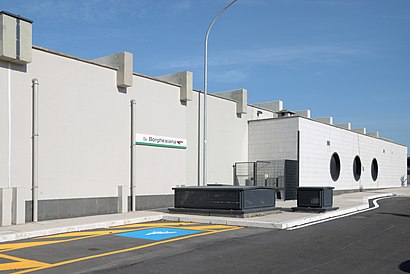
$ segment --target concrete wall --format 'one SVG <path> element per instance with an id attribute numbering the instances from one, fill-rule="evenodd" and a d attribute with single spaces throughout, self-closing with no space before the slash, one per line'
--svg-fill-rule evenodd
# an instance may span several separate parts
<path id="1" fill-rule="evenodd" d="M 207 99 L 208 138 L 207 147 L 208 168 L 207 183 L 214 183 L 233 184 L 233 166 L 235 162 L 244 161 L 248 161 L 248 120 L 272 118 L 274 114 L 270 111 L 251 106 L 247 106 L 247 114 L 237 115 L 237 104 L 235 101 L 222 98 L 213 95 L 209 95 Z M 187 159 L 187 185 L 198 185 L 198 107 L 200 107 L 200 132 L 201 140 L 200 145 L 201 149 L 200 154 L 200 182 L 202 185 L 202 163 L 203 159 L 202 155 L 203 139 L 203 93 L 198 92 L 194 92 L 193 99 L 187 106 L 187 134 L 188 138 Z"/>
<path id="2" fill-rule="evenodd" d="M 39 81 L 39 182 L 40 218 L 50 219 L 64 217 L 64 212 L 70 216 L 77 212 L 78 216 L 90 214 L 87 210 L 78 213 L 78 204 L 98 205 L 94 211 L 99 214 L 103 211 L 112 212 L 113 208 L 107 209 L 102 200 L 114 205 L 118 185 L 130 186 L 130 99 L 136 99 L 136 133 L 187 139 L 187 149 L 177 149 L 147 146 L 136 146 L 136 174 L 137 196 L 146 196 L 143 203 L 138 208 L 156 207 L 147 197 L 160 197 L 157 204 L 163 206 L 160 200 L 173 194 L 172 187 L 179 185 L 196 185 L 198 170 L 197 142 L 198 130 L 198 106 L 201 110 L 201 135 L 203 114 L 203 93 L 194 92 L 192 101 L 180 102 L 180 89 L 178 85 L 135 74 L 132 87 L 124 88 L 117 87 L 117 73 L 116 69 L 39 48 L 33 48 L 33 63 L 23 66 L 12 65 L 9 72 L 8 63 L 0 62 L 0 157 L 0 187 L 8 187 L 8 89 L 11 88 L 12 140 L 11 186 L 25 187 L 26 210 L 31 209 L 31 131 L 32 107 L 31 80 L 36 77 Z M 238 115 L 236 101 L 209 95 L 208 100 L 208 183 L 232 183 L 232 165 L 238 161 L 246 161 L 248 157 L 248 120 L 255 119 L 272 118 L 273 112 L 247 105 L 247 113 Z"/>
<path id="3" fill-rule="evenodd" d="M 8 187 L 8 144 L 9 140 L 8 133 L 8 108 L 7 104 L 8 100 L 8 72 L 7 70 L 8 64 L 0 61 L 0 187 Z"/>
<path id="4" fill-rule="evenodd" d="M 337 189 L 344 189 L 375 188 L 400 187 L 400 178 L 405 174 L 407 149 L 406 147 L 386 141 L 311 120 L 299 118 L 300 142 L 300 186 L 333 186 Z M 338 153 L 341 163 L 341 170 L 339 179 L 334 183 L 330 175 L 330 161 L 331 157 L 334 152 Z M 359 156 L 362 164 L 362 171 L 361 178 L 357 182 L 353 176 L 353 163 L 355 156 Z M 373 181 L 371 174 L 371 163 L 374 158 L 377 160 L 379 173 L 376 181 Z"/>
<path id="5" fill-rule="evenodd" d="M 186 138 L 186 107 L 179 102 L 180 87 L 151 79 L 134 75 L 134 86 L 126 89 L 117 89 L 116 78 L 116 70 L 41 50 L 36 48 L 33 52 L 33 62 L 25 67 L 11 66 L 12 112 L 12 186 L 21 186 L 28 189 L 26 199 L 30 200 L 31 176 L 31 78 L 39 78 L 39 200 L 102 197 L 116 197 L 118 185 L 129 185 L 130 155 L 130 99 L 136 99 L 137 122 L 136 131 L 141 133 L 182 138 Z M 186 150 L 154 147 L 138 146 L 136 163 L 137 171 L 137 195 L 150 195 L 171 194 L 173 186 L 186 183 Z M 0 140 L 1 148 L 0 187 L 7 186 L 7 163 L 8 145 L 7 128 L 7 90 L 8 80 L 7 64 L 2 62 L 0 66 L 1 87 Z"/>

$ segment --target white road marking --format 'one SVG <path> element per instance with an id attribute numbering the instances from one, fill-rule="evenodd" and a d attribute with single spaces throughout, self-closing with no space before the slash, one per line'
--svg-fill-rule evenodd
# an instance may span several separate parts
<path id="1" fill-rule="evenodd" d="M 155 231 L 145 234 L 146 236 L 155 235 L 159 235 L 174 234 L 178 232 L 172 231 Z"/>
<path id="2" fill-rule="evenodd" d="M 379 208 L 379 204 L 377 202 L 380 200 L 396 197 L 394 196 L 392 197 L 383 197 L 375 199 L 372 201 L 374 206 L 370 208 L 342 215 L 322 220 L 309 223 L 302 225 L 289 228 L 285 229 L 288 230 L 295 230 L 301 228 L 307 227 L 313 225 L 330 221 L 341 218 L 346 217 L 360 213 L 362 213 Z"/>

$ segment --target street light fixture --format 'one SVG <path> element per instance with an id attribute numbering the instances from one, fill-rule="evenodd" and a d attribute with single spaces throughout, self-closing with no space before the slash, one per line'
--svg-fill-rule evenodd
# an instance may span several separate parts
<path id="1" fill-rule="evenodd" d="M 204 63 L 204 104 L 203 135 L 204 140 L 203 145 L 203 185 L 206 186 L 207 184 L 207 129 L 207 83 L 208 49 L 208 40 L 210 31 L 218 17 L 227 9 L 238 0 L 233 0 L 220 11 L 215 17 L 212 21 L 206 33 L 205 40 Z"/>

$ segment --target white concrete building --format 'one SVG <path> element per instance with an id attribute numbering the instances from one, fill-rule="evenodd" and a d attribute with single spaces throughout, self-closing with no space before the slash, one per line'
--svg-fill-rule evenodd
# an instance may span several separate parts
<path id="1" fill-rule="evenodd" d="M 299 116 L 288 117 L 249 122 L 249 161 L 266 160 L 275 160 L 286 159 L 299 161 L 299 186 L 333 186 L 337 190 L 348 190 L 399 187 L 401 183 L 401 179 L 405 173 L 406 167 L 407 148 L 392 142 L 371 136 Z"/>
<path id="2" fill-rule="evenodd" d="M 126 210 L 132 187 L 130 177 L 135 179 L 136 210 L 172 206 L 173 202 L 173 187 L 180 185 L 198 185 L 202 156 L 198 151 L 198 126 L 202 127 L 203 93 L 192 89 L 192 73 L 184 72 L 158 77 L 150 77 L 133 72 L 132 53 L 121 53 L 93 60 L 85 60 L 31 45 L 31 21 L 2 11 L 0 15 L 1 42 L 0 49 L 0 183 L 2 225 L 32 220 L 34 212 L 41 220 L 118 212 L 118 202 Z M 299 185 L 330 185 L 341 190 L 355 190 L 365 188 L 401 187 L 400 178 L 406 174 L 407 147 L 362 132 L 355 132 L 349 128 L 326 124 L 330 119 L 321 122 L 310 119 L 310 111 L 283 112 L 283 103 L 279 101 L 253 105 L 247 104 L 247 90 L 239 89 L 208 96 L 208 183 L 233 184 L 233 165 L 237 162 L 269 160 L 293 160 L 299 162 Z M 337 180 L 332 179 L 329 166 L 335 152 L 339 157 L 340 173 Z M 359 180 L 353 177 L 353 161 L 357 155 L 361 160 Z M 38 79 L 38 106 L 33 96 L 33 78 Z M 34 105 L 38 110 L 38 132 L 33 132 Z M 378 175 L 373 180 L 371 171 L 373 158 L 377 161 Z M 17 36 L 15 24 L 25 22 Z M 38 141 L 38 153 L 32 150 L 34 141 Z M 22 45 L 16 48 L 16 36 L 24 39 L 18 40 Z M 130 102 L 135 102 L 133 115 Z M 131 162 L 132 149 L 136 158 Z M 33 178 L 39 185 L 33 187 Z M 31 208 L 38 203 L 38 210 Z"/>

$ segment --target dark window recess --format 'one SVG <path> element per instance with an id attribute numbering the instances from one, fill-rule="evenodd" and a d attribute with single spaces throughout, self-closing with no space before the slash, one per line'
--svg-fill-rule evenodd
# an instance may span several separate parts
<path id="1" fill-rule="evenodd" d="M 340 175 L 340 169 L 341 167 L 339 155 L 337 153 L 333 153 L 332 157 L 331 155 L 330 166 L 330 173 L 333 181 L 337 181 Z"/>
<path id="2" fill-rule="evenodd" d="M 376 181 L 378 177 L 378 163 L 376 159 L 375 158 L 372 160 L 371 167 L 371 174 L 373 181 Z"/>
<path id="3" fill-rule="evenodd" d="M 354 158 L 353 165 L 353 175 L 355 180 L 358 182 L 361 176 L 362 166 L 361 161 L 359 156 L 357 156 Z"/>

